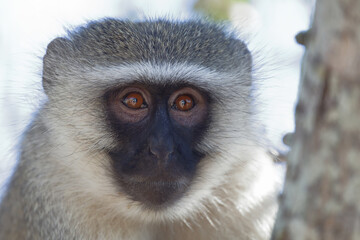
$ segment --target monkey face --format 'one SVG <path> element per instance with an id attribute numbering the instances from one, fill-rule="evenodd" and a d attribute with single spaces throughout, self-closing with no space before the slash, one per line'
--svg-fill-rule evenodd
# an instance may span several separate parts
<path id="1" fill-rule="evenodd" d="M 202 210 L 205 205 L 214 202 L 228 177 L 228 173 L 234 169 L 243 168 L 253 159 L 253 141 L 258 139 L 254 127 L 251 90 L 252 86 L 252 57 L 245 44 L 219 26 L 197 22 L 180 22 L 173 25 L 166 21 L 141 22 L 132 24 L 130 29 L 126 22 L 115 20 L 104 20 L 104 22 L 94 22 L 69 34 L 66 38 L 57 38 L 49 44 L 44 58 L 43 87 L 48 98 L 44 112 L 61 145 L 70 149 L 60 164 L 79 168 L 75 171 L 69 167 L 68 172 L 76 172 L 76 182 L 84 181 L 81 192 L 103 206 L 109 207 L 120 216 L 134 217 L 148 221 L 181 218 Z M 243 182 L 251 178 L 242 173 Z M 89 178 L 92 183 L 91 188 L 87 187 Z"/>
<path id="2" fill-rule="evenodd" d="M 151 208 L 156 208 L 171 204 L 181 197 L 189 187 L 196 172 L 196 166 L 205 154 L 195 149 L 196 143 L 200 141 L 210 122 L 209 113 L 210 98 L 206 93 L 192 86 L 182 85 L 170 85 L 162 86 L 139 84 L 132 84 L 111 92 L 106 95 L 109 122 L 121 142 L 117 148 L 109 153 L 112 161 L 113 174 L 121 190 L 126 193 L 134 200 L 142 203 Z"/>

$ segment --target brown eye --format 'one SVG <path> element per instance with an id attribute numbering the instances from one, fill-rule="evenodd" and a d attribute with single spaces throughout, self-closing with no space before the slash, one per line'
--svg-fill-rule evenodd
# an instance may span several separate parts
<path id="1" fill-rule="evenodd" d="M 144 99 L 142 95 L 138 93 L 134 92 L 127 95 L 126 96 L 123 100 L 123 104 L 129 108 L 136 109 L 144 108 L 146 105 L 144 103 Z"/>
<path id="2" fill-rule="evenodd" d="M 174 104 L 176 109 L 182 111 L 187 111 L 193 108 L 194 107 L 194 103 L 193 98 L 187 95 L 182 95 L 178 97 L 177 97 Z"/>

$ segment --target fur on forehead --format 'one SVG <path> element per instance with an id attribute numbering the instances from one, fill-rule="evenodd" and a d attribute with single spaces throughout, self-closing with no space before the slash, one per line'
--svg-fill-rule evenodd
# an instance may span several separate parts
<path id="1" fill-rule="evenodd" d="M 77 92 L 81 98 L 81 93 L 86 92 L 87 97 L 90 93 L 95 96 L 109 90 L 136 82 L 152 85 L 168 85 L 182 83 L 189 84 L 204 89 L 208 92 L 215 95 L 221 94 L 223 90 L 225 95 L 233 93 L 240 96 L 245 93 L 250 91 L 251 83 L 251 69 L 244 68 L 237 72 L 220 72 L 209 69 L 205 67 L 186 63 L 177 63 L 171 64 L 169 63 L 157 64 L 146 62 L 138 62 L 140 63 L 126 64 L 115 66 L 95 66 L 91 67 L 85 66 L 77 66 L 75 64 L 61 72 L 57 72 L 57 79 L 55 79 L 59 84 L 54 84 L 54 93 L 60 92 L 68 90 L 73 92 Z"/>
<path id="2" fill-rule="evenodd" d="M 133 75 L 147 79 L 165 82 L 160 78 L 167 77 L 166 81 L 177 81 L 182 77 L 189 81 L 192 74 L 194 79 L 198 79 L 196 85 L 211 81 L 214 88 L 217 92 L 222 86 L 234 88 L 238 85 L 251 85 L 251 78 L 252 64 L 251 55 L 244 43 L 238 39 L 223 26 L 201 21 L 188 21 L 178 22 L 162 20 L 139 22 L 134 22 L 111 19 L 106 19 L 99 21 L 95 21 L 68 33 L 67 38 L 57 38 L 49 44 L 44 58 L 43 75 L 43 85 L 46 92 L 57 86 L 70 86 L 86 84 L 94 75 L 98 86 L 100 78 L 106 85 L 108 80 L 116 77 L 118 81 L 123 80 L 137 80 L 131 74 L 129 70 L 133 71 Z M 222 75 L 217 81 L 212 81 L 216 76 Z M 75 81 L 80 78 L 86 81 Z M 113 75 L 108 78 L 104 75 Z"/>
<path id="3" fill-rule="evenodd" d="M 220 71 L 227 71 L 237 69 L 245 62 L 251 65 L 251 55 L 243 41 L 237 39 L 231 30 L 222 25 L 196 20 L 185 21 L 151 20 L 143 22 L 133 22 L 114 19 L 106 19 L 91 22 L 86 25 L 77 28 L 73 31 L 69 31 L 67 36 L 53 40 L 48 46 L 45 58 L 52 62 L 52 58 L 55 60 L 64 60 L 69 61 L 71 58 L 78 62 L 82 62 L 82 65 L 89 64 L 102 65 L 132 63 L 137 62 L 151 62 L 162 63 L 188 62 L 194 64 L 203 66 Z"/>

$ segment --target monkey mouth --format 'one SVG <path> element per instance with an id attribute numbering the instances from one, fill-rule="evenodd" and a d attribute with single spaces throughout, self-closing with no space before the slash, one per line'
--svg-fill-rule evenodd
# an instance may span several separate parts
<path id="1" fill-rule="evenodd" d="M 121 184 L 124 191 L 135 201 L 141 202 L 146 206 L 153 209 L 157 209 L 166 207 L 172 204 L 177 200 L 181 198 L 188 188 L 190 180 L 186 178 L 175 180 L 167 180 L 165 179 L 161 180 L 157 179 L 151 180 L 138 180 L 129 178 L 131 179 L 123 179 L 122 184 Z"/>

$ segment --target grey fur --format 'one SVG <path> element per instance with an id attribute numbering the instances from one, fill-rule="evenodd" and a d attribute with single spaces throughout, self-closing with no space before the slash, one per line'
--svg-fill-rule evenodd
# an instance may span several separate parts
<path id="1" fill-rule="evenodd" d="M 0 208 L 0 239 L 147 239 L 268 239 L 276 211 L 276 197 L 280 176 L 271 160 L 258 144 L 251 97 L 251 55 L 245 44 L 221 26 L 200 21 L 173 22 L 162 20 L 139 22 L 122 21 L 114 19 L 107 19 L 100 21 L 92 22 L 71 32 L 65 37 L 55 39 L 49 44 L 44 58 L 43 85 L 48 99 L 25 135 L 22 146 L 21 158 Z M 172 207 L 158 212 L 144 208 L 141 204 L 132 201 L 123 193 L 117 192 L 114 181 L 109 173 L 109 159 L 107 152 L 115 146 L 116 140 L 105 119 L 106 113 L 102 95 L 110 89 L 135 81 L 167 82 L 186 81 L 210 92 L 215 100 L 211 114 L 212 124 L 203 141 L 196 147 L 209 153 L 200 167 L 193 186 L 185 197 Z"/>
<path id="2" fill-rule="evenodd" d="M 236 39 L 234 35 L 226 32 L 220 25 L 205 23 L 198 21 L 172 22 L 162 20 L 143 22 L 138 22 L 120 21 L 113 19 L 106 19 L 108 20 L 97 22 L 91 22 L 84 27 L 80 27 L 69 33 L 66 39 L 63 38 L 50 44 L 48 50 L 48 54 L 65 52 L 79 58 L 84 58 L 98 64 L 107 64 L 110 62 L 116 64 L 138 62 L 166 62 L 170 63 L 179 62 L 189 62 L 215 69 L 221 71 L 235 69 L 239 66 L 239 62 L 244 58 L 249 58 L 250 54 L 244 43 Z"/>

